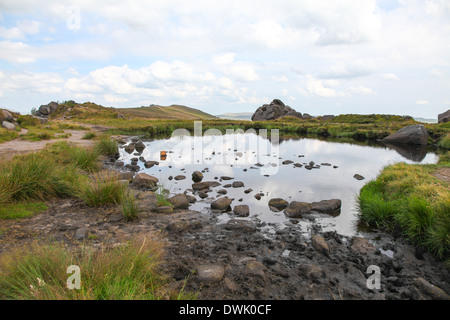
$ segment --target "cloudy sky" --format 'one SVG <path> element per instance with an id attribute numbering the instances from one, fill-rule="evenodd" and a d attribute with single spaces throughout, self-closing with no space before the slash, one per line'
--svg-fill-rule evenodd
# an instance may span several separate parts
<path id="1" fill-rule="evenodd" d="M 24 113 L 51 101 L 73 100 L 80 102 L 92 101 L 105 106 L 124 107 L 181 104 L 201 109 L 212 114 L 231 112 L 252 112 L 261 105 L 277 98 L 299 111 L 315 115 L 353 113 L 365 114 L 384 113 L 433 118 L 450 108 L 450 0 L 238 0 L 218 1 L 196 0 L 100 1 L 0 0 L 0 106 Z"/>

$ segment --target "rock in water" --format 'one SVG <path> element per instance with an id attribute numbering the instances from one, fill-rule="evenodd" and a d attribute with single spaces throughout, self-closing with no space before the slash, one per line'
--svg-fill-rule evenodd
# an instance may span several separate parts
<path id="1" fill-rule="evenodd" d="M 215 201 L 211 203 L 211 208 L 217 210 L 223 211 L 227 210 L 230 206 L 232 202 L 232 199 L 230 199 L 227 197 L 222 197 L 224 198 L 220 198 Z"/>
<path id="2" fill-rule="evenodd" d="M 292 218 L 301 218 L 303 213 L 304 214 L 309 213 L 312 209 L 312 205 L 308 203 L 304 202 L 292 201 L 289 205 L 285 210 L 284 212 L 287 217 Z"/>
<path id="3" fill-rule="evenodd" d="M 201 182 L 203 179 L 203 174 L 199 171 L 194 171 L 192 174 L 192 180 L 195 182 Z"/>
<path id="4" fill-rule="evenodd" d="M 408 144 L 423 145 L 427 145 L 428 141 L 428 137 L 429 135 L 427 129 L 422 125 L 412 125 L 403 128 L 381 140 L 384 142 L 391 143 Z"/>
<path id="5" fill-rule="evenodd" d="M 284 116 L 293 116 L 301 119 L 303 115 L 290 107 L 285 105 L 282 101 L 278 99 L 274 99 L 270 104 L 265 104 L 257 109 L 250 120 L 254 121 L 269 120 L 274 120 Z"/>
<path id="6" fill-rule="evenodd" d="M 176 195 L 170 198 L 168 198 L 168 201 L 173 205 L 175 209 L 188 209 L 189 205 L 189 201 L 186 195 L 184 194 L 176 194 Z"/>
<path id="7" fill-rule="evenodd" d="M 341 200 L 337 199 L 333 199 L 329 200 L 323 200 L 319 202 L 314 202 L 310 205 L 312 205 L 312 210 L 318 211 L 321 212 L 331 212 L 339 210 L 341 207 Z"/>
<path id="8" fill-rule="evenodd" d="M 269 203 L 269 206 L 273 207 L 279 210 L 279 211 L 284 210 L 287 206 L 288 208 L 289 203 L 285 200 L 281 198 L 272 198 L 274 199 L 270 199 L 268 205 Z"/>
<path id="9" fill-rule="evenodd" d="M 236 205 L 234 208 L 233 212 L 238 216 L 241 217 L 247 217 L 249 214 L 249 206 L 247 205 Z"/>
<path id="10" fill-rule="evenodd" d="M 143 140 L 139 140 L 137 143 L 136 141 L 135 148 L 138 152 L 142 152 L 142 150 L 146 148 L 145 144 L 141 141 Z"/>

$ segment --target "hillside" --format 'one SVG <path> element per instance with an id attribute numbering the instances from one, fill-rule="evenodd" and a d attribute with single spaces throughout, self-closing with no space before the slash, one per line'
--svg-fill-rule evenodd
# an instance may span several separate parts
<path id="1" fill-rule="evenodd" d="M 204 119 L 212 119 L 216 117 L 197 109 L 181 105 L 160 106 L 156 105 L 152 105 L 147 107 L 144 106 L 136 108 L 120 108 L 116 109 L 119 113 L 125 116 L 138 117 L 156 119 L 183 119 L 187 120 Z"/>
<path id="2" fill-rule="evenodd" d="M 147 107 L 127 108 L 123 108 L 105 107 L 91 102 L 79 103 L 70 100 L 60 103 L 52 102 L 47 105 L 42 105 L 36 110 L 31 111 L 38 116 L 48 117 L 52 119 L 79 120 L 88 119 L 109 119 L 132 118 L 181 120 L 194 120 L 215 119 L 216 117 L 197 109 L 180 105 L 162 106 L 151 105 Z"/>

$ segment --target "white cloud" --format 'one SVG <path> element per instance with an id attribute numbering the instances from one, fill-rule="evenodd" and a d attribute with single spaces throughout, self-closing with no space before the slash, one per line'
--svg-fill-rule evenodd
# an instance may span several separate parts
<path id="1" fill-rule="evenodd" d="M 415 102 L 417 103 L 415 104 L 422 105 L 426 105 L 430 103 L 426 100 L 419 100 Z"/>
<path id="2" fill-rule="evenodd" d="M 361 86 L 351 87 L 350 86 L 349 91 L 352 93 L 362 95 L 373 95 L 376 93 L 370 88 L 369 88 L 359 85 Z"/>
<path id="3" fill-rule="evenodd" d="M 400 80 L 397 75 L 396 75 L 393 73 L 387 73 L 382 75 L 382 78 L 386 80 L 391 80 L 398 81 Z"/>
<path id="4" fill-rule="evenodd" d="M 326 85 L 330 86 L 330 84 L 334 87 L 338 85 L 338 81 L 323 81 L 311 78 L 310 76 L 309 78 L 306 85 L 309 93 L 312 94 L 322 97 L 332 98 L 335 97 L 345 97 L 346 95 L 345 93 L 337 91 L 336 90 L 326 86 Z"/>

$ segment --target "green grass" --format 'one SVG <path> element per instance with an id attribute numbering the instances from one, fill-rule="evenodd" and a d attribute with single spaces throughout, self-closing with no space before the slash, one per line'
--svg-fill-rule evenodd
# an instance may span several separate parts
<path id="1" fill-rule="evenodd" d="M 75 167 L 58 165 L 53 159 L 46 157 L 44 152 L 43 152 L 16 157 L 11 161 L 0 163 L 0 204 L 11 201 L 32 200 L 44 200 L 56 197 L 64 197 L 72 195 L 74 190 L 74 184 L 77 179 L 75 172 Z"/>
<path id="2" fill-rule="evenodd" d="M 160 242 L 151 235 L 141 240 L 136 240 L 119 247 L 108 249 L 93 250 L 87 247 L 82 247 L 78 252 L 70 250 L 61 244 L 41 245 L 35 244 L 31 246 L 18 249 L 14 252 L 2 254 L 0 258 L 0 299 L 9 300 L 142 300 L 169 299 L 195 299 L 195 294 L 174 291 L 168 287 L 170 280 L 161 267 L 163 249 Z M 80 267 L 81 289 L 67 289 L 67 280 L 71 274 L 67 272 L 67 268 L 72 265 Z"/>
<path id="3" fill-rule="evenodd" d="M 11 131 L 6 129 L 2 127 L 0 127 L 0 143 L 1 143 L 15 139 L 18 137 L 18 132 L 15 131 Z"/>
<path id="4" fill-rule="evenodd" d="M 90 206 L 98 207 L 110 204 L 115 204 L 113 205 L 122 204 L 126 200 L 130 201 L 127 192 L 127 186 L 119 182 L 116 175 L 101 173 L 97 174 L 94 174 L 91 180 L 80 184 L 77 194 L 78 197 L 83 200 Z"/>
<path id="5" fill-rule="evenodd" d="M 89 132 L 87 133 L 81 138 L 87 140 L 94 139 L 96 136 L 96 134 L 92 132 Z"/>
<path id="6" fill-rule="evenodd" d="M 108 155 L 113 155 L 117 153 L 118 151 L 118 145 L 116 141 L 110 139 L 105 137 L 102 137 L 95 143 L 94 147 L 94 151 L 95 149 L 99 154 Z"/>
<path id="7" fill-rule="evenodd" d="M 129 190 L 126 190 L 122 198 L 121 207 L 122 212 L 124 215 L 126 220 L 129 221 L 136 219 L 138 217 L 139 207 L 136 200 L 133 192 Z"/>
<path id="8" fill-rule="evenodd" d="M 438 147 L 443 148 L 449 150 L 450 148 L 450 133 L 448 134 L 438 142 Z"/>
<path id="9" fill-rule="evenodd" d="M 165 192 L 164 186 L 159 184 L 158 183 L 157 189 L 155 193 L 157 201 L 157 205 L 160 206 L 172 206 L 172 204 L 168 201 L 167 196 L 167 192 Z"/>
<path id="10" fill-rule="evenodd" d="M 43 202 L 39 201 L 27 202 L 21 202 L 13 203 L 9 203 L 3 204 L 0 208 L 0 219 L 18 219 L 27 218 L 44 211 L 48 209 L 47 205 Z"/>
<path id="11" fill-rule="evenodd" d="M 438 179 L 431 174 L 441 167 L 448 167 L 447 157 L 442 157 L 438 165 L 411 165 L 400 163 L 385 167 L 376 180 L 368 182 L 360 191 L 358 199 L 360 221 L 370 226 L 374 226 L 391 232 L 398 226 L 402 232 L 403 236 L 413 243 L 424 247 L 441 259 L 449 259 L 450 251 L 450 191 L 448 183 Z"/>

